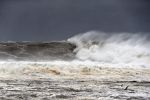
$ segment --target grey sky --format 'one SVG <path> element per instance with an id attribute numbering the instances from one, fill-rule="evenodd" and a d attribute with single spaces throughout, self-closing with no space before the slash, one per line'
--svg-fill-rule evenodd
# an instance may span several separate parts
<path id="1" fill-rule="evenodd" d="M 92 30 L 98 30 L 106 32 L 150 32 L 150 0 L 0 0 L 0 41 L 6 41 L 10 40 L 15 41 L 46 41 L 59 40 L 66 39 L 78 33 L 83 33 Z"/>

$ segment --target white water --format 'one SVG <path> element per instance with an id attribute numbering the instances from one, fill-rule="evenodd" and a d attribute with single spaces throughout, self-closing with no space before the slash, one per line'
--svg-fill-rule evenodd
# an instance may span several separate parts
<path id="1" fill-rule="evenodd" d="M 112 67 L 117 68 L 135 68 L 135 69 L 143 67 L 150 68 L 150 51 L 149 49 L 150 45 L 150 41 L 148 40 L 146 35 L 138 34 L 130 34 L 126 33 L 118 34 L 108 34 L 100 32 L 91 31 L 83 34 L 80 34 L 68 39 L 68 41 L 77 45 L 77 47 L 74 51 L 76 54 L 76 58 L 72 61 L 61 61 L 59 60 L 42 62 L 18 61 L 1 61 L 0 64 L 0 73 L 4 73 L 8 75 L 10 74 L 14 74 L 21 73 L 19 74 L 26 73 L 49 73 L 60 74 L 58 73 L 65 74 L 71 74 L 73 73 L 80 74 L 80 72 L 85 71 L 95 74 L 94 73 L 100 74 L 102 72 L 101 69 L 102 68 Z"/>
<path id="2" fill-rule="evenodd" d="M 52 61 L 40 61 L 36 62 L 28 61 L 0 61 L 0 76 L 2 89 L 6 91 L 6 97 L 8 93 L 12 96 L 13 90 L 26 91 L 30 93 L 31 92 L 27 90 L 33 90 L 37 89 L 38 95 L 41 96 L 44 94 L 44 96 L 49 96 L 48 92 L 52 92 L 54 96 L 58 94 L 66 95 L 71 97 L 73 92 L 77 97 L 76 99 L 91 99 L 93 97 L 103 97 L 101 99 L 112 99 L 112 97 L 128 98 L 130 97 L 145 98 L 149 98 L 149 89 L 147 86 L 150 80 L 149 75 L 150 77 L 150 59 L 149 42 L 146 37 L 138 34 L 130 35 L 132 34 L 118 34 L 108 35 L 104 33 L 94 32 L 89 32 L 87 33 L 78 35 L 68 39 L 68 41 L 77 45 L 77 47 L 74 52 L 76 53 L 76 58 L 71 61 L 62 61 L 58 60 Z M 38 86 L 47 90 L 40 91 Z M 42 82 L 41 84 L 37 83 L 31 80 L 36 80 L 40 80 L 36 82 Z M 128 90 L 124 89 L 129 86 Z M 48 87 L 52 87 L 53 88 L 46 89 Z M 10 80 L 15 79 L 15 82 Z M 23 79 L 25 81 L 19 81 Z M 56 92 L 54 91 L 56 86 Z M 6 80 L 7 83 L 2 79 Z M 32 91 L 35 93 L 37 91 Z M 74 92 L 77 90 L 78 92 Z"/>
<path id="3" fill-rule="evenodd" d="M 77 49 L 73 52 L 76 52 L 76 58 L 83 61 L 90 61 L 102 63 L 115 64 L 121 64 L 136 65 L 149 66 L 150 64 L 150 42 L 147 38 L 148 36 L 144 34 L 131 34 L 127 33 L 115 34 L 108 34 L 100 32 L 91 31 L 86 33 L 77 35 L 69 39 L 68 40 L 68 41 L 77 45 Z"/>

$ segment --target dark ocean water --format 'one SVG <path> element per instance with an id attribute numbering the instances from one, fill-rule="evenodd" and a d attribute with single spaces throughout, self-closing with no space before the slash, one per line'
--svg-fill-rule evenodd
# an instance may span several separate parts
<path id="1" fill-rule="evenodd" d="M 39 42 L 1 42 L 0 45 L 0 60 L 28 60 L 32 61 L 41 60 L 48 60 L 61 59 L 65 60 L 63 59 L 70 59 L 74 57 L 73 51 L 76 47 L 76 46 L 70 43 L 66 42 L 46 42 L 48 43 L 44 42 L 45 43 Z"/>

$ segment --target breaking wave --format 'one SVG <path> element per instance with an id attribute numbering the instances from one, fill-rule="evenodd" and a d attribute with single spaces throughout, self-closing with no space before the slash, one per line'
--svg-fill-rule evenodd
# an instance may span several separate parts
<path id="1" fill-rule="evenodd" d="M 72 43 L 77 45 L 77 47 L 74 51 L 76 54 L 76 59 L 78 59 L 82 61 L 90 61 L 102 63 L 117 64 L 133 64 L 138 65 L 149 66 L 150 64 L 150 42 L 148 39 L 148 35 L 144 34 L 131 34 L 127 33 L 113 34 L 108 34 L 100 32 L 93 31 L 82 34 L 80 34 L 68 39 L 68 41 Z"/>
<path id="2" fill-rule="evenodd" d="M 25 75 L 32 74 L 34 77 L 34 74 L 39 75 L 41 76 L 45 74 L 64 75 L 73 75 L 88 74 L 92 75 L 96 74 L 101 75 L 106 75 L 109 73 L 117 73 L 121 74 L 121 69 L 119 68 L 137 68 L 150 68 L 150 42 L 148 39 L 149 36 L 145 34 L 131 34 L 127 33 L 115 34 L 108 34 L 101 32 L 91 31 L 86 33 L 77 35 L 68 39 L 65 43 L 65 41 L 61 42 L 43 43 L 39 45 L 38 43 L 2 43 L 0 49 L 7 54 L 11 54 L 16 56 L 19 58 L 16 60 L 7 60 L 7 58 L 15 59 L 12 57 L 5 55 L 6 60 L 4 59 L 0 61 L 0 74 L 11 75 L 12 74 L 16 75 L 21 74 L 27 74 Z M 127 75 L 123 73 L 127 73 L 128 73 L 128 70 L 125 72 L 122 69 L 122 76 Z M 111 69 L 101 70 L 104 68 L 114 68 L 116 69 Z M 55 58 L 52 60 L 48 58 L 50 58 Z M 25 55 L 23 57 L 19 55 Z M 137 73 L 135 70 L 134 74 Z M 17 60 L 21 58 L 23 59 L 19 60 Z M 67 57 L 68 59 L 65 58 Z M 40 60 L 43 59 L 45 60 Z M 0 75 L 3 76 L 5 75 Z"/>

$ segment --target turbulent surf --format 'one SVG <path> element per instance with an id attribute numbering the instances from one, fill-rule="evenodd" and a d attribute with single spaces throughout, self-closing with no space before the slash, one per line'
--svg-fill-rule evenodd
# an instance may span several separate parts
<path id="1" fill-rule="evenodd" d="M 141 99 L 145 100 L 149 99 L 150 90 L 149 86 L 150 80 L 150 51 L 149 49 L 150 45 L 149 36 L 140 34 L 133 34 L 123 33 L 117 34 L 111 33 L 113 34 L 91 31 L 86 33 L 77 35 L 72 37 L 65 41 L 55 42 L 0 42 L 0 82 L 2 92 L 0 92 L 0 99 L 8 98 L 16 100 L 17 97 L 20 100 L 21 96 L 30 100 L 45 100 L 45 98 L 56 100 L 62 99 L 75 100 L 89 99 L 95 100 L 99 99 L 100 100 Z"/>
<path id="2" fill-rule="evenodd" d="M 65 61 L 69 60 L 74 61 L 81 61 L 84 63 L 85 61 L 94 62 L 100 63 L 119 64 L 136 64 L 145 66 L 149 66 L 150 58 L 150 51 L 149 49 L 150 45 L 150 41 L 148 39 L 149 36 L 142 34 L 128 34 L 130 33 L 111 34 L 93 31 L 91 31 L 86 33 L 77 35 L 68 39 L 67 41 L 57 42 L 42 42 L 44 43 L 38 42 L 1 42 L 0 45 L 0 57 L 1 61 L 52 61 L 52 60 L 56 61 L 61 60 Z"/>

